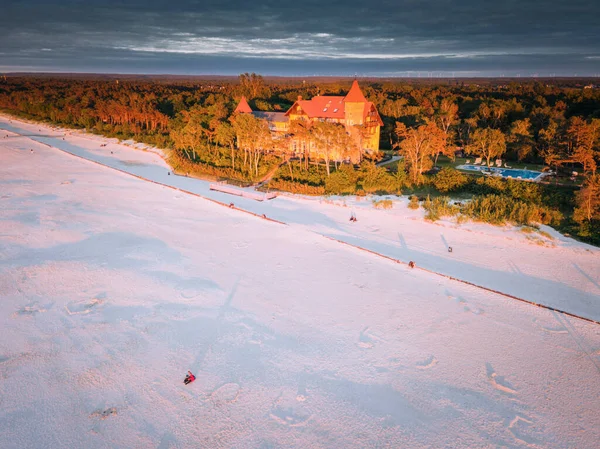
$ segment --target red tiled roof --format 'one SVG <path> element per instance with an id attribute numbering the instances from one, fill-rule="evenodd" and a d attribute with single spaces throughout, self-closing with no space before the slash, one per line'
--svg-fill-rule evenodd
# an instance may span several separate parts
<path id="1" fill-rule="evenodd" d="M 384 125 L 382 120 L 375 106 L 372 102 L 366 102 L 364 107 L 363 118 L 364 119 L 368 116 L 372 108 L 374 109 L 375 113 L 374 115 L 377 122 L 378 121 L 381 127 L 382 126 Z"/>
<path id="2" fill-rule="evenodd" d="M 307 114 L 309 118 L 331 118 L 344 119 L 344 106 L 343 101 L 344 97 L 340 96 L 317 96 L 309 100 L 299 100 L 295 103 L 300 106 L 303 112 Z M 286 115 L 290 112 L 288 111 Z"/>
<path id="3" fill-rule="evenodd" d="M 309 118 L 322 118 L 345 119 L 344 102 L 359 103 L 364 103 L 363 119 L 367 117 L 371 110 L 374 106 L 372 102 L 368 102 L 362 93 L 355 79 L 350 90 L 346 96 L 318 96 L 314 97 L 310 100 L 299 100 L 285 113 L 286 117 L 297 104 Z M 377 112 L 376 113 L 376 119 L 383 124 Z"/>
<path id="4" fill-rule="evenodd" d="M 350 90 L 344 99 L 345 102 L 366 103 L 367 101 L 362 92 L 358 84 L 358 80 L 354 80 Z"/>
<path id="5" fill-rule="evenodd" d="M 249 105 L 244 95 L 242 97 L 239 103 L 234 111 L 234 113 L 252 113 L 252 110 Z"/>

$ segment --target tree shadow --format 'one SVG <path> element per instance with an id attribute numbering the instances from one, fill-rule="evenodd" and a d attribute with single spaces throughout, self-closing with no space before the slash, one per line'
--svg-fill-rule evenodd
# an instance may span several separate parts
<path id="1" fill-rule="evenodd" d="M 395 425 L 410 426 L 423 425 L 430 421 L 429 417 L 416 408 L 403 394 L 386 384 L 376 384 L 360 383 L 345 379 L 334 377 L 321 373 L 310 373 L 303 376 L 306 385 L 310 384 L 311 390 L 316 391 L 320 390 L 328 396 L 339 402 L 350 404 L 372 417 L 386 420 L 388 424 Z"/>
<path id="2" fill-rule="evenodd" d="M 572 263 L 572 264 L 577 271 L 578 271 L 587 279 L 594 285 L 596 286 L 596 288 L 600 289 L 600 285 L 598 282 L 598 280 L 593 278 L 584 271 L 578 264 L 574 263 Z"/>
<path id="3" fill-rule="evenodd" d="M 135 252 L 154 252 L 160 255 L 161 259 L 168 263 L 177 263 L 182 259 L 179 252 L 171 248 L 160 239 L 144 237 L 130 232 L 107 232 L 105 233 L 95 234 L 85 239 L 76 242 L 60 244 L 47 248 L 29 248 L 21 245 L 22 255 L 6 260 L 6 264 L 15 264 L 27 266 L 40 264 L 48 262 L 81 261 L 91 264 L 109 264 L 110 268 L 122 269 L 147 265 L 146 261 L 135 258 Z"/>
<path id="4" fill-rule="evenodd" d="M 400 244 L 401 249 L 406 250 L 408 249 L 408 247 L 403 235 L 400 233 L 398 233 L 398 236 Z"/>
<path id="5" fill-rule="evenodd" d="M 445 238 L 443 234 L 440 234 L 441 239 L 446 249 L 450 248 L 449 247 L 449 245 Z"/>
<path id="6" fill-rule="evenodd" d="M 220 286 L 211 279 L 198 276 L 188 278 L 172 272 L 153 269 L 158 262 L 174 265 L 180 265 L 183 258 L 179 251 L 172 248 L 160 239 L 141 236 L 130 232 L 108 232 L 94 235 L 76 242 L 60 244 L 47 248 L 31 248 L 21 245 L 11 245 L 7 250 L 7 254 L 16 254 L 15 256 L 6 258 L 1 262 L 4 267 L 29 267 L 54 262 L 64 262 L 79 261 L 100 267 L 107 266 L 115 270 L 135 270 L 150 278 L 159 282 L 169 284 L 176 289 L 183 287 L 193 287 L 200 292 L 213 289 L 220 290 Z"/>
<path id="7" fill-rule="evenodd" d="M 174 447 L 178 447 L 178 442 L 174 435 L 173 434 L 169 432 L 165 432 L 162 437 L 157 448 L 158 449 L 170 449 Z"/>

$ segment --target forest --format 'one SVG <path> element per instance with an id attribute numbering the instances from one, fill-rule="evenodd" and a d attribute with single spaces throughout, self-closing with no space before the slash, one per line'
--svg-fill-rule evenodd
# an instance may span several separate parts
<path id="1" fill-rule="evenodd" d="M 429 219 L 456 214 L 494 223 L 547 224 L 582 240 L 600 245 L 600 175 L 596 172 L 600 161 L 600 88 L 591 80 L 564 79 L 524 80 L 453 80 L 365 79 L 359 81 L 366 98 L 375 104 L 383 121 L 379 154 L 366 155 L 360 163 L 348 164 L 333 160 L 313 160 L 308 154 L 298 157 L 288 153 L 286 139 L 273 139 L 266 122 L 253 116 L 232 114 L 241 96 L 245 95 L 254 111 L 286 111 L 300 95 L 307 100 L 316 95 L 345 95 L 353 79 L 307 79 L 269 78 L 246 73 L 236 78 L 186 78 L 51 76 L 9 76 L 0 78 L 0 110 L 11 114 L 122 139 L 132 139 L 169 150 L 169 162 L 177 172 L 210 179 L 225 179 L 241 183 L 260 183 L 263 188 L 313 195 L 344 194 L 411 194 L 411 205 L 425 208 Z M 456 165 L 476 156 L 489 166 L 499 158 L 515 167 L 546 171 L 545 182 L 535 183 L 466 173 L 455 169 Z M 351 147 L 342 134 L 324 126 L 293 126 L 287 138 L 305 140 L 326 146 Z M 383 163 L 393 155 L 402 155 L 401 160 Z"/>

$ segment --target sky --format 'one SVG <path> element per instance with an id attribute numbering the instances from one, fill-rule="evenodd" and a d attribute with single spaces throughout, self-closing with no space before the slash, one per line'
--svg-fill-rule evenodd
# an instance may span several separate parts
<path id="1" fill-rule="evenodd" d="M 308 0 L 299 1 L 253 0 L 138 0 L 126 1 L 104 0 L 2 0 L 0 11 L 0 72 L 83 72 L 205 75 L 209 74 L 234 75 L 244 72 L 289 76 L 419 76 L 423 77 L 518 76 L 600 76 L 600 0 Z"/>

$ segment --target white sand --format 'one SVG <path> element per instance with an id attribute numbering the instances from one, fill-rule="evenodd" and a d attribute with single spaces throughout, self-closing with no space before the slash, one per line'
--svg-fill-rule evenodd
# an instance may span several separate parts
<path id="1" fill-rule="evenodd" d="M 374 210 L 368 201 L 324 201 L 283 197 L 264 203 L 208 191 L 208 183 L 167 175 L 168 168 L 155 153 L 138 151 L 97 137 L 74 134 L 63 139 L 61 132 L 0 117 L 0 128 L 52 137 L 21 137 L 0 130 L 0 448 L 70 447 L 201 447 L 212 448 L 329 447 L 534 447 L 595 448 L 600 440 L 600 327 L 394 263 L 322 238 L 321 233 L 493 288 L 596 319 L 600 318 L 600 251 L 556 234 L 541 247 L 516 229 L 475 224 L 425 223 L 421 211 L 409 211 L 399 200 L 392 211 Z M 164 183 L 168 183 L 290 223 L 279 225 L 67 155 L 52 146 Z M 189 368 L 199 379 L 187 387 L 181 381 Z M 358 223 L 348 223 L 351 209 L 357 213 Z"/>
<path id="2" fill-rule="evenodd" d="M 169 175 L 170 168 L 159 155 L 163 151 L 153 148 L 142 152 L 132 147 L 149 148 L 142 144 L 120 145 L 117 141 L 75 131 L 54 129 L 39 124 L 29 124 L 0 115 L 0 129 L 7 129 L 33 137 L 20 140 L 25 147 L 31 142 L 39 142 L 151 180 L 193 192 L 267 216 L 316 233 L 333 237 L 406 262 L 413 260 L 419 266 L 541 304 L 600 321 L 600 249 L 565 237 L 548 227 L 541 227 L 551 238 L 538 233 L 528 234 L 516 232 L 513 226 L 500 227 L 473 223 L 458 225 L 448 220 L 432 223 L 423 220 L 423 210 L 412 211 L 406 207 L 406 199 L 395 200 L 395 209 L 386 211 L 374 210 L 371 199 L 333 198 L 325 200 L 287 196 L 263 203 L 210 190 L 210 183 L 189 178 Z M 359 221 L 353 224 L 348 221 L 352 210 L 357 214 Z M 453 247 L 453 253 L 448 253 L 448 246 Z M 100 145 L 109 142 L 105 148 Z"/>

